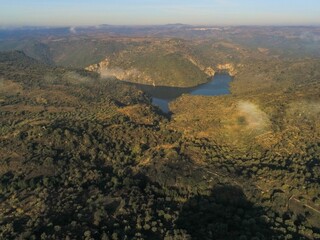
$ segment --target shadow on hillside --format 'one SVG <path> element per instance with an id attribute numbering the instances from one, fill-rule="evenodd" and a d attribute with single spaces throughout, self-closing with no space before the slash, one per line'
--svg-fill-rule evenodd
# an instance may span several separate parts
<path id="1" fill-rule="evenodd" d="M 229 185 L 219 185 L 214 188 L 209 196 L 199 196 L 189 199 L 182 208 L 179 218 L 176 223 L 178 228 L 187 230 L 186 231 L 191 235 L 192 239 L 224 239 L 271 239 L 273 235 L 279 235 L 271 229 L 271 227 L 267 222 L 267 218 L 263 209 L 255 206 L 248 200 L 240 187 Z"/>

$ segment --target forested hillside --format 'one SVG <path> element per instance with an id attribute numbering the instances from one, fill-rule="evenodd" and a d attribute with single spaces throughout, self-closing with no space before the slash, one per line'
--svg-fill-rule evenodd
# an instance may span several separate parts
<path id="1" fill-rule="evenodd" d="M 193 30 L 183 39 L 163 37 L 138 37 L 64 36 L 32 42 L 12 42 L 12 47 L 25 50 L 0 52 L 0 239 L 228 239 L 320 239 L 320 131 L 320 84 L 319 59 L 280 53 L 275 49 L 258 49 L 233 40 L 231 32 L 235 30 L 229 28 L 230 32 L 200 39 L 193 36 Z M 165 114 L 151 103 L 151 97 L 126 81 L 169 86 L 192 86 L 205 82 L 214 71 L 226 71 L 233 74 L 230 95 L 212 97 L 183 95 L 170 104 L 170 114 Z M 244 35 L 243 39 L 252 39 L 249 35 Z M 83 69 L 91 65 L 90 71 Z"/>

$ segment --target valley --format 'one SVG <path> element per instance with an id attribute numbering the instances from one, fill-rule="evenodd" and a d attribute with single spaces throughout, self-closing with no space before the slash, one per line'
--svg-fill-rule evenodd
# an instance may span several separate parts
<path id="1" fill-rule="evenodd" d="M 12 34 L 0 32 L 0 239 L 254 239 L 320 239 L 320 57 L 318 37 L 320 33 L 319 27 L 231 27 L 205 28 L 186 25 L 131 27 L 102 26 L 98 28 L 80 28 L 74 33 L 69 33 L 67 29 L 39 31 L 31 37 L 26 30 L 23 42 Z M 216 77 L 229 76 L 233 79 L 217 94 L 206 94 L 207 86 L 213 83 L 213 91 L 220 85 Z M 152 104 L 155 98 L 169 101 L 170 115 Z"/>

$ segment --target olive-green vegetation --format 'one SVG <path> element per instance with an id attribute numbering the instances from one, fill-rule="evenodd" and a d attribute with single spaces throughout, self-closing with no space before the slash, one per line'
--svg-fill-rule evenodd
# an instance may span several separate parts
<path id="1" fill-rule="evenodd" d="M 168 120 L 163 117 L 150 105 L 149 100 L 142 92 L 114 80 L 100 79 L 94 74 L 72 69 L 49 67 L 29 58 L 21 52 L 1 53 L 1 145 L 0 230 L 1 238 L 8 239 L 63 239 L 67 238 L 100 239 L 184 239 L 192 237 L 200 239 L 207 232 L 220 237 L 228 233 L 230 237 L 247 236 L 267 236 L 276 232 L 269 225 L 259 220 L 264 213 L 264 209 L 255 207 L 243 194 L 239 206 L 237 202 L 229 204 L 228 195 L 234 184 L 229 178 L 222 175 L 212 175 L 206 167 L 194 164 L 203 157 L 198 149 L 206 148 L 209 154 L 211 147 L 201 140 L 194 140 L 183 139 L 181 133 L 167 129 L 166 124 Z M 189 204 L 201 207 L 202 201 L 214 203 L 210 211 L 229 208 L 231 215 L 212 225 L 203 224 L 201 233 L 193 232 L 188 220 L 190 213 Z M 240 221 L 235 229 L 230 222 L 233 217 L 239 215 Z M 256 228 L 252 229 L 245 225 L 247 220 L 256 221 Z M 219 194 L 215 193 L 217 186 Z"/>
<path id="2" fill-rule="evenodd" d="M 210 66 L 202 66 L 199 60 L 195 55 L 191 55 L 191 47 L 189 42 L 184 41 L 177 39 L 127 38 L 120 37 L 116 38 L 108 37 L 63 37 L 51 39 L 30 40 L 18 41 L 4 41 L 0 42 L 0 50 L 12 49 L 15 50 L 22 50 L 29 56 L 48 64 L 69 67 L 84 68 L 88 66 L 99 62 L 107 58 L 110 62 L 109 68 L 101 69 L 102 75 L 114 75 L 119 78 L 119 75 L 126 75 L 123 80 L 144 83 L 151 85 L 153 84 L 167 86 L 191 87 L 206 82 L 209 76 L 204 72 L 205 68 Z M 115 74 L 108 74 L 111 70 Z"/>
<path id="3" fill-rule="evenodd" d="M 130 48 L 134 44 L 124 40 L 124 41 L 115 40 L 112 38 L 97 38 L 83 37 L 77 38 L 67 37 L 64 37 L 53 40 L 55 41 L 46 41 L 45 44 L 49 46 L 52 57 L 53 62 L 57 65 L 64 66 L 69 66 L 79 68 L 84 68 L 89 65 L 98 62 L 102 60 L 107 56 L 117 53 L 122 50 Z"/>
<path id="4" fill-rule="evenodd" d="M 188 87 L 206 82 L 209 76 L 204 73 L 209 66 L 215 70 L 218 64 L 231 63 L 235 65 L 242 64 L 247 61 L 263 60 L 267 62 L 272 58 L 280 60 L 287 59 L 313 57 L 319 58 L 320 54 L 318 46 L 320 33 L 319 27 L 209 27 L 205 30 L 200 30 L 196 27 L 185 25 L 173 25 L 171 26 L 152 26 L 144 28 L 134 28 L 110 26 L 95 29 L 89 28 L 82 28 L 78 34 L 61 34 L 53 36 L 48 33 L 44 33 L 21 39 L 12 37 L 0 39 L 0 51 L 17 50 L 22 50 L 29 56 L 50 64 L 68 67 L 83 68 L 98 63 L 107 58 L 110 62 L 111 70 L 119 79 L 119 75 L 124 75 L 123 80 L 152 85 Z M 61 29 L 62 33 L 67 29 Z"/>
<path id="5" fill-rule="evenodd" d="M 169 105 L 174 117 L 170 123 L 171 128 L 183 132 L 185 136 L 209 139 L 210 142 L 225 143 L 224 156 L 211 156 L 205 159 L 215 166 L 221 165 L 230 174 L 248 178 L 257 188 L 257 193 L 261 194 L 261 205 L 274 210 L 282 214 L 283 218 L 279 223 L 290 223 L 282 228 L 283 233 L 292 234 L 288 233 L 296 227 L 296 231 L 302 233 L 306 238 L 317 239 L 319 235 L 320 205 L 319 177 L 320 161 L 320 127 L 320 82 L 319 59 L 299 59 L 287 61 L 271 60 L 267 61 L 244 62 L 231 84 L 232 95 L 216 97 L 192 96 L 185 95 Z M 296 225 L 297 221 L 305 221 L 302 228 Z M 316 236 L 311 234 L 317 232 Z"/>
<path id="6" fill-rule="evenodd" d="M 35 55 L 18 51 L 0 53 L 0 239 L 237 239 L 320 239 L 320 132 L 319 59 L 289 58 L 290 54 L 279 57 L 279 51 L 246 46 L 241 40 L 253 40 L 245 34 L 238 38 L 232 27 L 228 33 L 220 33 L 215 36 L 185 40 L 162 38 L 65 37 L 41 40 L 46 47 L 31 48 Z M 207 80 L 203 70 L 210 66 L 214 68 L 219 64 L 231 63 L 236 73 L 231 86 L 232 95 L 213 97 L 183 95 L 170 105 L 171 117 L 163 115 L 159 109 L 151 105 L 151 98 L 133 86 L 109 77 L 78 69 L 98 62 L 106 58 L 110 69 L 133 72 L 133 76 L 148 76 L 147 80 L 158 85 L 191 86 Z M 36 55 L 42 51 L 50 62 Z"/>
<path id="7" fill-rule="evenodd" d="M 132 69 L 137 70 L 138 74 L 143 73 L 142 79 L 136 79 L 136 75 L 126 80 L 135 81 L 142 83 L 153 84 L 163 86 L 169 86 L 188 87 L 200 84 L 206 82 L 209 76 L 204 73 L 204 68 L 199 67 L 196 61 L 192 61 L 192 57 L 188 55 L 187 46 L 181 46 L 180 40 L 176 41 L 173 40 L 167 41 L 162 40 L 155 44 L 151 42 L 146 43 L 142 42 L 140 46 L 130 50 L 122 52 L 118 55 L 110 58 L 110 68 L 119 67 L 124 70 Z"/>
<path id="8" fill-rule="evenodd" d="M 1 53 L 1 169 L 0 235 L 6 239 L 24 238 L 39 239 L 63 239 L 67 238 L 100 239 L 196 239 L 211 238 L 222 239 L 253 238 L 266 239 L 270 236 L 280 237 L 286 235 L 298 236 L 302 234 L 295 228 L 282 233 L 285 223 L 278 224 L 276 220 L 285 217 L 275 209 L 268 209 L 259 204 L 261 198 L 255 185 L 245 183 L 245 177 L 236 181 L 229 174 L 229 156 L 224 156 L 228 150 L 203 138 L 186 138 L 179 131 L 171 130 L 167 127 L 168 120 L 157 113 L 156 109 L 150 105 L 148 97 L 132 87 L 110 79 L 99 79 L 95 74 L 71 69 L 49 67 L 29 58 L 21 52 Z M 314 228 L 303 228 L 310 233 Z M 296 221 L 297 227 L 305 225 Z"/>
<path id="9" fill-rule="evenodd" d="M 22 51 L 26 53 L 27 55 L 44 63 L 50 64 L 54 63 L 51 55 L 49 46 L 43 42 L 39 40 L 35 39 L 31 38 L 33 39 L 11 39 L 8 41 L 4 40 L 0 40 L 0 51 L 6 51 L 11 50 Z"/>
<path id="10" fill-rule="evenodd" d="M 42 38 L 35 38 L 19 40 L 13 39 L 0 41 L 0 51 L 16 50 L 25 52 L 29 56 L 42 62 L 54 65 L 62 65 L 66 67 L 70 67 L 83 68 L 93 63 L 101 61 L 108 55 L 128 47 L 128 43 L 125 44 L 120 41 L 116 41 L 111 39 L 81 37 L 77 38 L 67 37 L 56 37 L 52 39 Z"/>

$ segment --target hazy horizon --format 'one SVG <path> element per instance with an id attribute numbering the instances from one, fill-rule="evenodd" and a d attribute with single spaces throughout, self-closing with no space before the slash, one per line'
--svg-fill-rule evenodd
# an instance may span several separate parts
<path id="1" fill-rule="evenodd" d="M 215 24 L 200 24 L 178 23 L 174 23 L 152 24 L 115 24 L 101 23 L 103 24 L 93 25 L 83 25 L 85 24 L 79 25 L 0 25 L 0 30 L 21 29 L 26 28 L 24 29 L 33 28 L 41 29 L 68 28 L 87 28 L 94 27 L 98 28 L 103 26 L 118 27 L 153 27 L 171 25 L 184 25 L 192 27 L 320 27 L 320 23 L 318 24 L 291 24 L 293 25 L 287 24 Z"/>
<path id="2" fill-rule="evenodd" d="M 221 26 L 237 26 L 241 25 L 256 26 L 273 26 L 320 25 L 320 15 L 318 14 L 320 7 L 320 1 L 312 0 L 285 0 L 279 1 L 275 0 L 265 1 L 259 0 L 255 1 L 251 0 L 204 0 L 196 2 L 188 0 L 183 1 L 179 0 L 174 2 L 167 0 L 138 0 L 136 1 L 122 0 L 115 2 L 98 0 L 93 2 L 89 2 L 82 0 L 71 0 L 67 1 L 57 0 L 49 0 L 45 1 L 37 0 L 24 1 L 20 0 L 14 0 L 10 2 L 2 1 L 0 12 L 0 26 L 5 27 L 30 26 L 48 26 L 52 27 L 73 26 L 93 26 L 105 24 L 114 25 L 128 25 L 133 26 L 160 25 L 178 23 L 194 25 Z"/>

